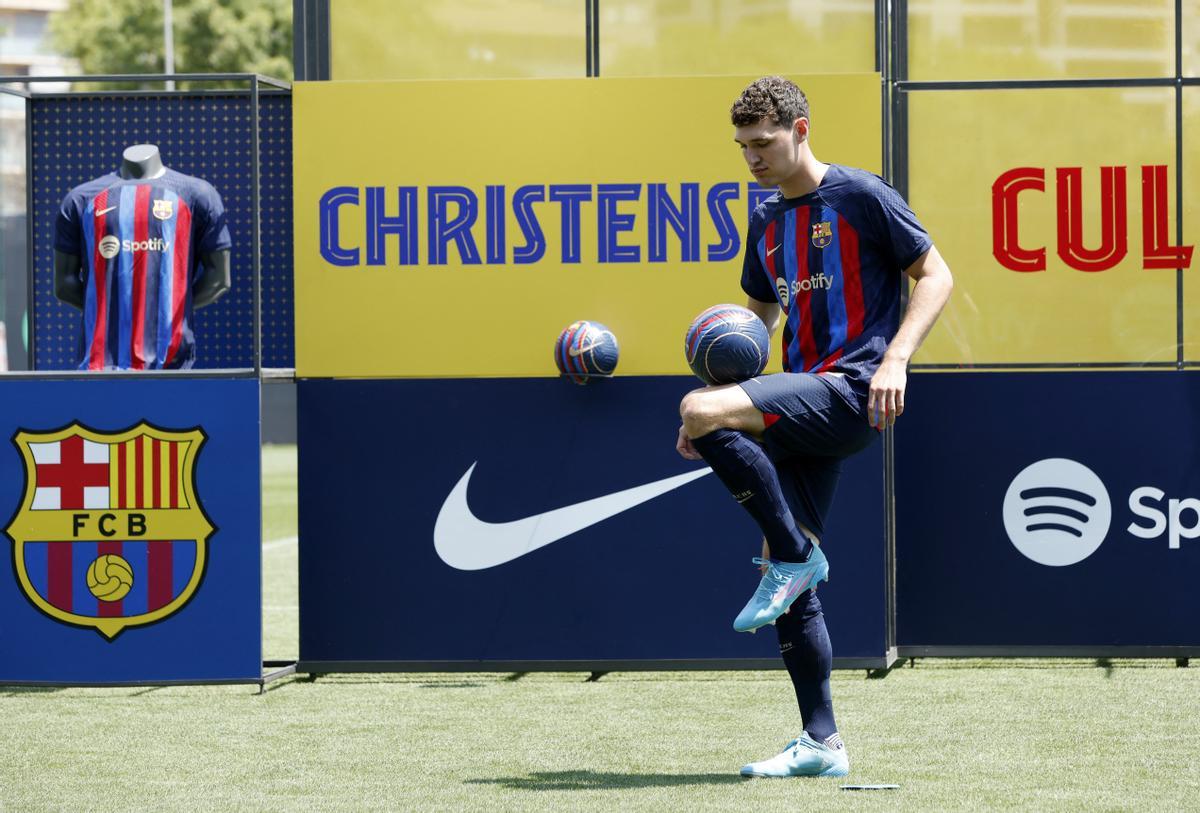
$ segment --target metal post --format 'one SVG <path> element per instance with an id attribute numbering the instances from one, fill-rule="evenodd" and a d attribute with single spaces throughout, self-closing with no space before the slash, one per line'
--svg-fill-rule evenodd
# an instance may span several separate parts
<path id="1" fill-rule="evenodd" d="M 26 254 L 27 276 L 26 305 L 26 338 L 27 370 L 36 370 L 36 282 L 34 230 L 33 163 L 33 125 L 34 103 L 31 96 L 25 100 L 26 176 Z"/>
<path id="2" fill-rule="evenodd" d="M 1183 212 L 1184 204 L 1183 187 L 1184 183 L 1183 166 L 1184 157 L 1183 146 L 1183 74 L 1182 33 L 1183 21 L 1182 0 L 1175 0 L 1175 100 L 1175 246 L 1183 245 Z M 1176 320 L 1177 342 L 1177 369 L 1184 370 L 1185 358 L 1184 296 L 1184 270 L 1179 267 L 1176 271 L 1176 287 L 1177 307 Z"/>
<path id="3" fill-rule="evenodd" d="M 169 75 L 175 74 L 174 62 L 173 17 L 173 0 L 163 0 L 163 15 L 164 21 L 163 25 L 164 47 L 164 72 Z M 166 91 L 175 91 L 175 82 L 172 78 L 166 82 Z"/>
<path id="4" fill-rule="evenodd" d="M 593 62 L 592 41 L 593 37 L 592 18 L 592 9 L 594 0 L 584 0 L 585 10 L 585 76 L 590 78 L 594 75 L 593 68 Z"/>
<path id="5" fill-rule="evenodd" d="M 294 38 L 294 79 L 312 81 L 330 79 L 330 15 L 329 0 L 293 0 Z"/>
<path id="6" fill-rule="evenodd" d="M 252 279 L 253 301 L 253 357 L 255 373 L 261 378 L 262 363 L 261 330 L 261 244 L 260 221 L 260 138 L 259 111 L 260 103 L 259 78 L 256 74 L 250 79 L 251 123 L 251 144 L 252 182 L 251 195 L 252 217 Z"/>
<path id="7" fill-rule="evenodd" d="M 600 44 L 600 0 L 593 0 L 592 9 L 592 23 L 591 27 L 592 31 L 591 45 L 592 53 L 592 68 L 594 77 L 598 77 L 601 75 L 599 42 Z"/>

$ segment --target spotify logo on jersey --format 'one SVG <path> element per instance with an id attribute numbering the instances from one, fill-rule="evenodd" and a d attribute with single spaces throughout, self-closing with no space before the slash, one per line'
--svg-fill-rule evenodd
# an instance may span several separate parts
<path id="1" fill-rule="evenodd" d="M 1003 520 L 1009 539 L 1019 552 L 1035 562 L 1050 566 L 1072 565 L 1090 556 L 1103 542 L 1109 530 L 1112 514 L 1108 492 L 1099 477 L 1086 466 L 1066 458 L 1049 458 L 1034 463 L 1022 470 L 1010 484 L 1003 502 Z"/>
<path id="2" fill-rule="evenodd" d="M 116 237 L 112 235 L 107 235 L 99 241 L 98 249 L 101 256 L 106 259 L 110 259 L 114 257 L 119 253 L 121 246 L 121 241 Z"/>

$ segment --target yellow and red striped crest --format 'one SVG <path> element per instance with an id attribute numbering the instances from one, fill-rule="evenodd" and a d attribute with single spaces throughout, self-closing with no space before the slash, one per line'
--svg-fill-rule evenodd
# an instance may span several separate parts
<path id="1" fill-rule="evenodd" d="M 98 432 L 76 423 L 50 432 L 19 431 L 13 440 L 24 462 L 25 484 L 21 504 L 6 530 L 14 543 L 14 566 L 24 593 L 39 610 L 64 623 L 92 627 L 111 641 L 123 628 L 160 621 L 182 608 L 198 588 L 204 572 L 207 540 L 214 528 L 199 503 L 194 486 L 195 459 L 206 438 L 201 428 L 179 431 L 161 429 L 144 422 L 119 433 Z"/>
<path id="2" fill-rule="evenodd" d="M 811 240 L 813 245 L 818 248 L 824 248 L 832 242 L 833 235 L 831 225 L 832 227 L 832 221 L 824 221 L 812 224 L 811 231 Z"/>

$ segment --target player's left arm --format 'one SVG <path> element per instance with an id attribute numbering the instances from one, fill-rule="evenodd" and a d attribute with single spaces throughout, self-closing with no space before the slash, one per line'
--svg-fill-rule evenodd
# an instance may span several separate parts
<path id="1" fill-rule="evenodd" d="M 781 310 L 777 302 L 767 302 L 759 300 L 751 296 L 747 298 L 747 308 L 757 315 L 767 328 L 769 335 L 774 336 L 780 320 Z"/>
<path id="2" fill-rule="evenodd" d="M 889 345 L 880 365 L 871 381 L 867 406 L 869 423 L 879 429 L 893 425 L 897 417 L 903 413 L 908 363 L 927 335 L 947 302 L 953 287 L 953 279 L 949 268 L 935 247 L 931 247 L 905 270 L 914 283 L 910 293 L 908 306 L 897 333 Z"/>

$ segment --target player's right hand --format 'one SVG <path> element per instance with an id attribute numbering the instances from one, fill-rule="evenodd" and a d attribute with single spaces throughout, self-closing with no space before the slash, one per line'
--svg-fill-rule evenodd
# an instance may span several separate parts
<path id="1" fill-rule="evenodd" d="M 701 455 L 695 449 L 690 438 L 686 433 L 684 428 L 681 424 L 679 431 L 676 447 L 677 451 L 684 459 L 697 461 L 703 459 Z"/>

